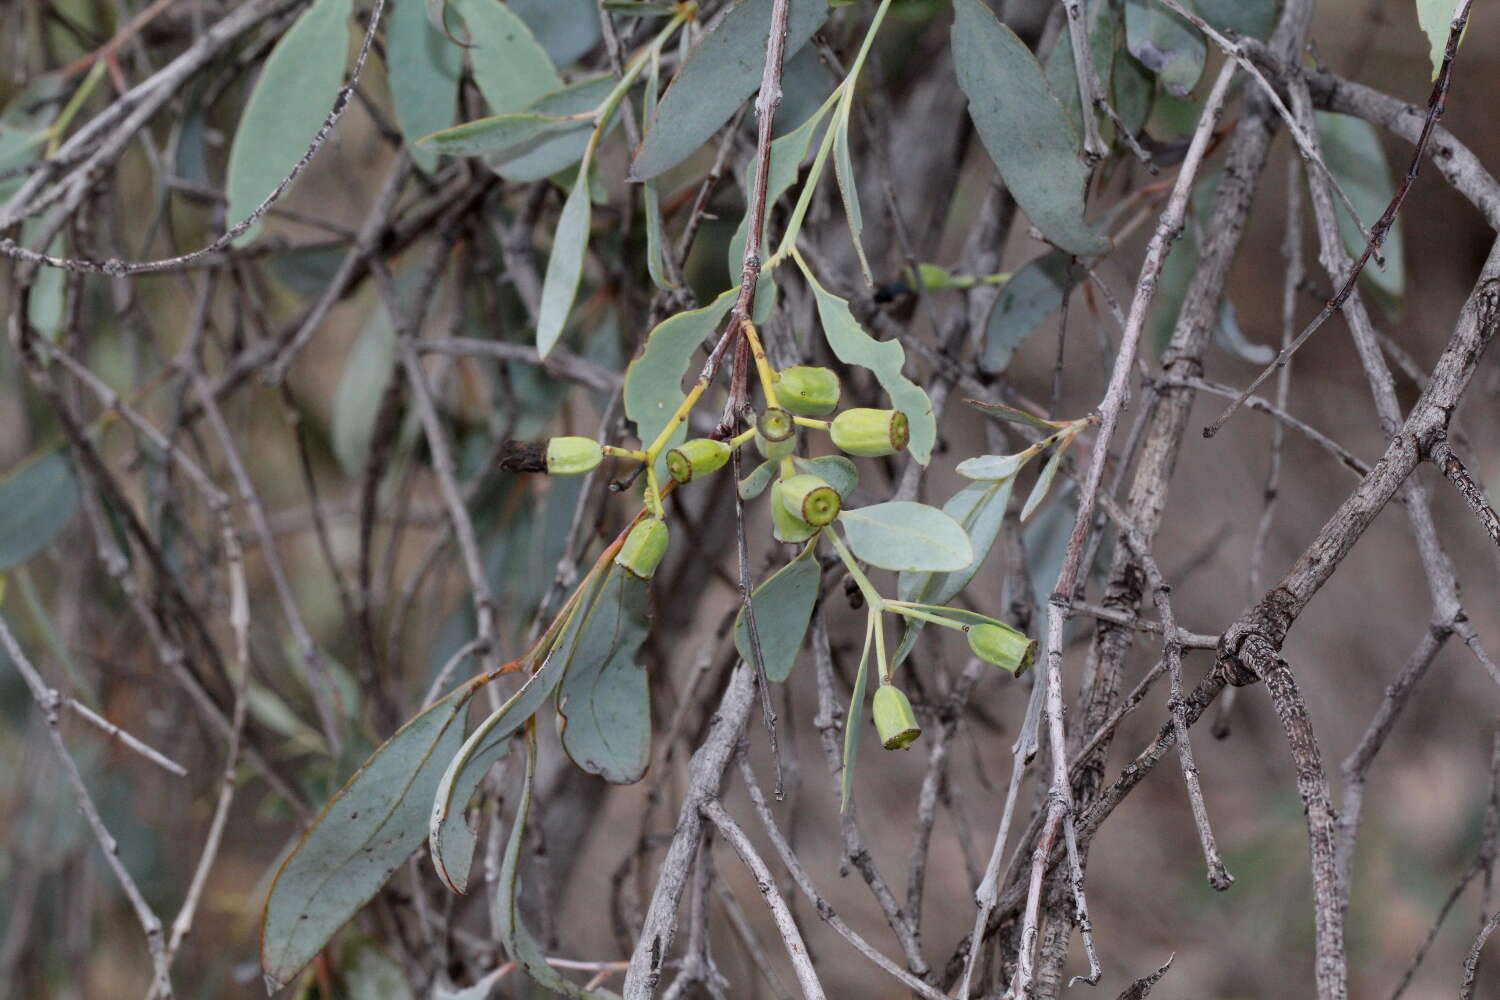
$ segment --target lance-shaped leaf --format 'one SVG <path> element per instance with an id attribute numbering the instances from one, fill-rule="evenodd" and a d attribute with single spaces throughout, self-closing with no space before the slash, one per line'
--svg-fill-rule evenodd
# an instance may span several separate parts
<path id="1" fill-rule="evenodd" d="M 74 516 L 79 504 L 79 488 L 68 458 L 61 450 L 52 450 L 33 459 L 27 459 L 0 478 L 0 573 L 24 563 L 49 545 Z"/>
<path id="2" fill-rule="evenodd" d="M 755 469 L 737 484 L 738 493 L 743 500 L 751 500 L 759 496 L 770 484 L 777 473 L 778 463 L 773 461 L 767 460 L 758 465 Z"/>
<path id="3" fill-rule="evenodd" d="M 997 299 L 988 319 L 982 367 L 988 373 L 997 374 L 1005 371 L 1017 349 L 1041 324 L 1048 316 L 1059 310 L 1069 287 L 1070 256 L 1055 250 L 1032 260 L 1015 273 Z"/>
<path id="4" fill-rule="evenodd" d="M 909 501 L 894 501 L 840 512 L 839 519 L 845 530 L 849 546 L 855 555 L 872 565 L 895 571 L 924 572 L 952 572 L 968 568 L 974 562 L 974 550 L 964 529 L 954 518 L 934 507 Z"/>
<path id="5" fill-rule="evenodd" d="M 717 328 L 729 311 L 737 294 L 737 288 L 721 294 L 708 305 L 673 315 L 656 326 L 649 334 L 643 352 L 627 366 L 623 389 L 623 404 L 627 417 L 636 424 L 638 438 L 648 446 L 664 428 L 685 396 L 681 383 L 688 371 L 693 354 Z"/>
<path id="6" fill-rule="evenodd" d="M 588 52 L 599 41 L 601 33 L 595 0 L 507 0 L 508 5 L 523 19 L 554 62 L 560 66 L 567 66 Z"/>
<path id="7" fill-rule="evenodd" d="M 1206 56 L 1206 43 L 1196 28 L 1176 14 L 1153 0 L 1126 0 L 1125 15 L 1126 41 L 1129 52 L 1145 67 L 1155 73 L 1168 93 L 1178 97 L 1186 96 L 1197 83 L 1202 74 Z M 1181 0 L 1184 7 L 1191 10 L 1194 6 L 1192 0 Z"/>
<path id="8" fill-rule="evenodd" d="M 562 333 L 576 296 L 587 248 L 592 206 L 589 192 L 588 163 L 586 159 L 564 204 L 557 226 L 540 297 L 536 346 L 539 354 L 545 358 L 556 344 Z"/>
<path id="9" fill-rule="evenodd" d="M 529 182 L 549 177 L 578 163 L 585 154 L 595 121 L 579 119 L 584 124 L 561 128 L 521 141 L 503 153 L 485 158 L 486 164 L 503 178 L 516 182 Z M 617 82 L 612 76 L 605 75 L 580 81 L 543 96 L 525 109 L 530 113 L 559 117 L 585 115 L 598 109 Z M 605 135 L 619 125 L 620 115 L 614 115 L 606 125 Z"/>
<path id="10" fill-rule="evenodd" d="M 772 215 L 771 208 L 795 183 L 802 165 L 808 156 L 818 131 L 833 105 L 826 103 L 796 129 L 773 140 L 770 153 L 771 159 L 767 177 L 766 211 L 763 223 L 762 243 L 767 243 Z M 749 217 L 748 212 L 742 216 L 728 247 L 728 265 L 730 274 L 739 275 L 743 264 L 744 247 L 748 237 Z M 755 177 L 759 168 L 759 155 L 752 160 L 748 177 Z"/>
<path id="11" fill-rule="evenodd" d="M 399 0 L 387 9 L 387 52 L 388 74 L 395 116 L 414 163 L 429 174 L 437 165 L 436 153 L 415 145 L 422 137 L 451 125 L 454 116 L 461 70 L 461 49 L 428 23 L 423 7 L 417 0 Z"/>
<path id="12" fill-rule="evenodd" d="M 1060 466 L 1064 455 L 1074 439 L 1074 435 L 1065 435 L 1055 446 L 1053 453 L 1043 467 L 1020 513 L 1020 520 L 1026 521 L 1045 498 Z"/>
<path id="13" fill-rule="evenodd" d="M 1370 123 L 1351 116 L 1318 112 L 1316 118 L 1325 163 L 1359 213 L 1366 226 L 1374 225 L 1394 196 L 1394 189 L 1378 133 Z M 1384 269 L 1372 260 L 1361 273 L 1361 280 L 1374 290 L 1384 306 L 1393 312 L 1398 309 L 1404 292 L 1404 244 L 1401 219 L 1398 215 L 1379 252 L 1386 258 Z M 1350 254 L 1356 257 L 1364 251 L 1366 240 L 1342 203 L 1336 203 L 1336 210 L 1341 238 Z"/>
<path id="14" fill-rule="evenodd" d="M 849 112 L 850 104 L 848 100 L 842 102 L 833 124 L 834 129 L 833 152 L 835 175 L 844 207 L 852 241 L 862 270 L 868 283 L 874 284 L 873 276 L 861 240 L 863 224 L 849 141 Z"/>
<path id="15" fill-rule="evenodd" d="M 615 784 L 629 784 L 644 776 L 650 757 L 651 725 L 649 686 L 645 669 L 636 661 L 650 628 L 648 582 L 618 566 L 612 566 L 596 600 L 589 629 L 602 651 L 582 651 L 572 660 L 557 691 L 558 725 L 563 748 L 578 767 Z"/>
<path id="16" fill-rule="evenodd" d="M 291 980 L 321 950 L 336 931 L 362 908 L 420 845 L 426 829 L 424 821 L 446 765 L 463 740 L 463 717 L 478 683 L 469 682 L 418 715 L 383 744 L 330 801 L 280 868 L 266 901 L 260 959 L 267 980 L 279 986 Z"/>
<path id="17" fill-rule="evenodd" d="M 658 182 L 654 178 L 643 184 L 643 205 L 647 243 L 647 262 L 648 274 L 659 289 L 668 290 L 676 287 L 669 278 L 665 263 L 665 254 L 672 252 L 667 240 L 665 226 L 660 204 L 660 194 Z M 643 117 L 649 120 L 658 104 L 660 68 L 659 53 L 653 50 L 649 69 L 646 75 L 643 102 Z"/>
<path id="18" fill-rule="evenodd" d="M 1036 445 L 1023 451 L 1007 455 L 988 455 L 976 456 L 959 463 L 955 470 L 958 474 L 970 479 L 995 481 L 1007 479 L 1017 474 L 1038 452 Z"/>
<path id="19" fill-rule="evenodd" d="M 843 363 L 860 365 L 870 370 L 889 397 L 893 408 L 907 415 L 910 436 L 907 449 L 919 463 L 925 465 L 930 459 L 936 440 L 936 423 L 930 399 L 925 391 L 905 376 L 902 370 L 905 359 L 905 349 L 896 341 L 878 341 L 865 332 L 853 316 L 847 301 L 833 294 L 821 285 L 799 257 L 802 270 L 814 293 L 820 321 L 827 341 L 835 356 Z"/>
<path id="20" fill-rule="evenodd" d="M 378 304 L 353 346 L 336 390 L 330 431 L 334 454 L 345 474 L 354 477 L 361 476 L 369 454 L 378 414 L 395 365 L 396 333 L 384 304 Z"/>
<path id="21" fill-rule="evenodd" d="M 852 691 L 849 709 L 845 721 L 845 726 L 842 767 L 840 778 L 840 812 L 847 810 L 852 794 L 854 774 L 862 731 L 866 723 L 864 713 L 867 692 L 869 656 L 875 629 L 881 627 L 879 614 L 872 612 L 868 615 L 865 639 Z"/>
<path id="22" fill-rule="evenodd" d="M 230 152 L 226 185 L 228 221 L 233 225 L 248 217 L 298 163 L 318 133 L 342 86 L 348 39 L 351 0 L 316 0 L 280 39 L 265 62 L 238 125 Z M 237 246 L 253 241 L 260 227 L 254 224 L 236 239 Z"/>
<path id="23" fill-rule="evenodd" d="M 705 142 L 731 117 L 740 104 L 758 90 L 764 66 L 774 0 L 740 0 L 694 48 L 664 95 L 649 130 L 630 168 L 633 179 L 647 180 L 680 163 Z M 785 49 L 788 58 L 802 47 L 828 18 L 828 0 L 791 0 Z"/>
<path id="24" fill-rule="evenodd" d="M 522 110 L 540 97 L 561 87 L 562 81 L 547 53 L 524 22 L 500 0 L 448 0 L 449 6 L 461 16 L 468 30 L 469 52 L 474 80 L 492 111 L 502 113 Z"/>
<path id="25" fill-rule="evenodd" d="M 801 647 L 819 591 L 821 568 L 815 553 L 816 542 L 810 542 L 799 555 L 754 589 L 752 602 L 767 678 L 775 683 L 788 679 Z M 753 662 L 753 651 L 747 618 L 742 607 L 735 621 L 734 639 L 739 655 L 747 662 Z"/>
<path id="26" fill-rule="evenodd" d="M 502 860 L 500 873 L 494 894 L 493 924 L 508 956 L 540 986 L 553 993 L 581 1000 L 618 1000 L 618 996 L 606 989 L 587 990 L 568 980 L 547 962 L 545 953 L 524 924 L 520 910 L 519 865 L 534 789 L 536 751 L 534 738 L 529 738 L 526 770 L 523 788 Z"/>
<path id="27" fill-rule="evenodd" d="M 1083 220 L 1084 201 L 1088 172 L 1080 158 L 1080 141 L 1057 98 L 1053 95 L 1035 58 L 1010 28 L 1000 23 L 979 0 L 955 0 L 952 48 L 957 78 L 969 101 L 969 111 L 981 139 L 1019 205 L 1048 240 L 1068 252 L 1084 256 L 1101 254 L 1111 244 Z"/>
<path id="28" fill-rule="evenodd" d="M 461 814 L 483 775 L 498 758 L 495 747 L 501 747 L 539 710 L 574 663 L 580 663 L 586 671 L 591 663 L 610 654 L 613 619 L 608 613 L 597 615 L 603 583 L 591 578 L 581 585 L 585 589 L 557 643 L 543 663 L 509 699 L 477 726 L 449 761 L 432 797 L 428 831 L 430 853 L 437 874 L 455 893 L 465 892 L 474 849 L 474 834 Z"/>
<path id="29" fill-rule="evenodd" d="M 968 484 L 946 502 L 942 511 L 960 524 L 967 533 L 974 552 L 973 563 L 961 570 L 944 573 L 901 573 L 898 577 L 898 595 L 902 601 L 938 605 L 945 604 L 966 587 L 990 551 L 997 536 L 1011 495 L 1014 476 L 991 481 L 979 481 Z M 904 634 L 893 659 L 894 664 L 902 662 L 914 644 L 924 622 L 907 618 Z"/>
<path id="30" fill-rule="evenodd" d="M 1001 404 L 970 399 L 965 401 L 985 413 L 1006 422 L 1043 429 L 1049 432 L 1057 430 L 1061 425 L 1016 408 Z"/>

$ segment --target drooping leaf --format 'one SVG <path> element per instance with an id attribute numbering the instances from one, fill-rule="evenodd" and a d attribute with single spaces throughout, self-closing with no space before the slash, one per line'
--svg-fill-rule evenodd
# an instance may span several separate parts
<path id="1" fill-rule="evenodd" d="M 334 454 L 345 474 L 351 477 L 361 477 L 368 458 L 376 421 L 386 389 L 395 368 L 396 334 L 385 305 L 378 304 L 352 349 L 337 388 L 331 422 L 331 435 Z"/>
<path id="2" fill-rule="evenodd" d="M 644 182 L 642 195 L 646 234 L 648 273 L 656 287 L 668 291 L 676 286 L 669 278 L 664 255 L 672 252 L 667 240 L 665 225 L 660 203 L 659 183 L 653 179 Z M 660 60 L 658 53 L 653 52 L 645 83 L 643 105 L 643 117 L 648 120 L 654 115 L 659 95 Z"/>
<path id="3" fill-rule="evenodd" d="M 1023 506 L 1020 517 L 1023 522 L 1027 520 L 1045 498 L 1049 491 L 1066 452 L 1073 440 L 1073 436 L 1064 436 L 1058 444 L 1054 446 L 1054 451 L 1045 464 Z"/>
<path id="4" fill-rule="evenodd" d="M 844 527 L 850 549 L 861 559 L 875 566 L 896 571 L 954 572 L 968 568 L 974 562 L 974 550 L 963 527 L 949 515 L 933 507 L 909 501 L 893 501 L 860 508 L 842 511 L 838 519 Z"/>
<path id="5" fill-rule="evenodd" d="M 567 197 L 557 225 L 541 293 L 536 344 L 538 352 L 544 359 L 556 344 L 562 333 L 572 308 L 581 276 L 588 243 L 592 206 L 588 191 L 587 162 L 584 169 Z"/>
<path id="6" fill-rule="evenodd" d="M 1126 0 L 1125 11 L 1126 44 L 1129 51 L 1143 66 L 1155 73 L 1168 93 L 1177 97 L 1185 97 L 1197 83 L 1203 72 L 1207 51 L 1205 40 L 1195 27 L 1154 0 Z M 1181 0 L 1183 6 L 1191 10 L 1196 6 L 1191 0 Z"/>
<path id="7" fill-rule="evenodd" d="M 990 314 L 986 329 L 985 350 L 981 364 L 986 373 L 998 374 L 1005 370 L 1018 347 L 1039 327 L 1046 317 L 1059 310 L 1070 284 L 1070 257 L 1060 251 L 1051 251 L 1036 258 L 1017 271 L 1001 292 Z"/>
<path id="8" fill-rule="evenodd" d="M 1130 55 L 1127 49 L 1122 47 L 1114 53 L 1112 90 L 1114 97 L 1114 107 L 1126 131 L 1134 136 L 1138 136 L 1150 115 L 1155 95 L 1155 80 L 1148 70 Z"/>
<path id="9" fill-rule="evenodd" d="M 1316 117 L 1325 162 L 1330 172 L 1347 194 L 1366 227 L 1373 226 L 1394 196 L 1394 188 L 1378 134 L 1370 123 L 1351 116 L 1319 112 Z M 1384 269 L 1373 259 L 1361 273 L 1361 278 L 1390 312 L 1398 312 L 1404 293 L 1405 276 L 1403 227 L 1399 214 L 1379 251 L 1385 258 Z M 1350 254 L 1357 257 L 1364 249 L 1366 240 L 1340 201 L 1335 203 L 1341 237 Z"/>
<path id="10" fill-rule="evenodd" d="M 230 151 L 226 184 L 227 219 L 233 225 L 248 217 L 293 169 L 317 135 L 342 86 L 347 47 L 351 0 L 315 0 L 275 45 L 264 64 L 238 124 Z M 254 225 L 236 239 L 237 246 L 247 244 L 257 236 L 259 225 Z"/>
<path id="11" fill-rule="evenodd" d="M 423 4 L 418 0 L 393 0 L 386 20 L 388 74 L 396 120 L 415 164 L 429 174 L 437 166 L 437 156 L 433 151 L 417 146 L 417 140 L 451 124 L 455 113 L 461 65 L 461 49 L 428 23 Z"/>
<path id="12" fill-rule="evenodd" d="M 570 665 L 557 691 L 559 733 L 564 750 L 579 768 L 615 784 L 629 784 L 643 777 L 650 757 L 651 717 L 648 677 L 637 657 L 649 631 L 649 583 L 618 566 L 612 566 L 597 598 L 589 628 L 603 636 L 613 631 L 612 637 L 600 640 L 608 647 L 608 655 L 578 655 Z"/>
<path id="13" fill-rule="evenodd" d="M 492 111 L 497 114 L 523 110 L 540 97 L 560 88 L 563 84 L 547 53 L 523 20 L 499 0 L 448 0 L 450 9 L 459 14 L 468 30 L 469 52 L 474 80 Z"/>
<path id="14" fill-rule="evenodd" d="M 818 595 L 821 573 L 813 542 L 807 545 L 799 555 L 755 588 L 751 599 L 767 678 L 775 683 L 785 681 L 789 676 L 802 645 Z M 736 647 L 744 662 L 754 662 L 748 622 L 743 607 L 736 618 L 734 633 Z"/>
<path id="15" fill-rule="evenodd" d="M 850 147 L 849 134 L 849 103 L 843 102 L 833 124 L 834 129 L 833 154 L 836 179 L 844 207 L 852 241 L 862 270 L 868 283 L 873 285 L 874 279 L 861 240 L 863 222 Z"/>
<path id="16" fill-rule="evenodd" d="M 1013 475 L 1002 479 L 972 482 L 961 489 L 943 506 L 943 512 L 959 523 L 968 534 L 975 558 L 966 569 L 945 573 L 902 573 L 898 575 L 898 595 L 901 600 L 916 603 L 941 605 L 952 599 L 968 585 L 990 551 L 998 534 L 1011 494 L 1014 480 Z M 924 622 L 908 618 L 902 640 L 893 658 L 898 665 L 910 651 Z"/>
<path id="17" fill-rule="evenodd" d="M 840 778 L 840 812 L 847 810 L 852 795 L 853 781 L 861 735 L 865 724 L 864 709 L 867 693 L 869 656 L 875 628 L 881 627 L 878 615 L 871 613 L 868 617 L 864 644 L 856 674 L 845 724 L 842 768 Z"/>
<path id="18" fill-rule="evenodd" d="M 1023 546 L 1034 599 L 1039 606 L 1045 604 L 1056 585 L 1077 511 L 1076 489 L 1070 484 L 1065 484 L 1054 503 L 1043 506 L 1038 514 L 1028 522 L 1023 533 Z"/>
<path id="19" fill-rule="evenodd" d="M 773 0 L 742 0 L 697 44 L 667 90 L 632 165 L 631 176 L 638 180 L 650 179 L 681 162 L 708 140 L 759 87 L 765 60 Z M 785 55 L 792 56 L 828 18 L 827 0 L 792 0 L 788 22 Z"/>
<path id="20" fill-rule="evenodd" d="M 493 923 L 508 956 L 540 986 L 554 993 L 582 1000 L 619 1000 L 617 995 L 605 989 L 586 990 L 565 978 L 547 962 L 545 953 L 524 924 L 520 910 L 519 864 L 532 800 L 535 777 L 536 748 L 534 739 L 529 739 L 524 785 L 503 857 L 494 896 Z"/>
<path id="21" fill-rule="evenodd" d="M 51 544 L 76 513 L 79 502 L 79 487 L 68 458 L 61 450 L 52 450 L 35 458 L 24 460 L 0 478 L 0 573 L 24 563 Z"/>
<path id="22" fill-rule="evenodd" d="M 457 689 L 407 723 L 382 745 L 327 805 L 279 870 L 266 903 L 261 948 L 262 969 L 270 982 L 286 984 L 321 951 L 333 934 L 369 901 L 421 843 L 426 830 L 424 822 L 443 771 L 463 739 L 463 716 L 477 685 L 472 682 Z"/>
<path id="23" fill-rule="evenodd" d="M 585 139 L 592 130 L 592 122 L 528 111 L 522 111 L 487 117 L 435 132 L 423 137 L 420 149 L 446 155 L 467 156 L 495 156 L 497 164 L 503 162 L 502 157 L 518 147 L 556 136 L 560 133 L 582 133 Z"/>
<path id="24" fill-rule="evenodd" d="M 504 704 L 479 724 L 452 758 L 434 794 L 429 825 L 429 848 L 436 872 L 453 891 L 464 892 L 474 847 L 474 836 L 461 814 L 479 781 L 511 738 L 543 705 L 567 675 L 576 670 L 583 676 L 600 673 L 619 650 L 628 648 L 627 656 L 633 657 L 644 637 L 645 626 L 633 619 L 644 616 L 644 593 L 612 586 L 621 574 L 614 570 L 602 580 L 590 580 L 555 645 L 542 664 Z M 649 745 L 649 731 L 644 742 Z"/>
<path id="25" fill-rule="evenodd" d="M 1436 79 L 1441 67 L 1451 29 L 1451 21 L 1460 0 L 1416 0 L 1417 17 L 1420 26 L 1430 43 L 1430 59 L 1432 70 L 1432 80 Z M 1467 25 L 1464 34 L 1461 38 L 1466 37 Z"/>
<path id="26" fill-rule="evenodd" d="M 596 45 L 601 37 L 600 25 L 594 0 L 507 0 L 508 5 L 525 22 L 556 65 L 565 67 L 576 61 Z"/>
<path id="27" fill-rule="evenodd" d="M 1058 429 L 1058 425 L 1028 412 L 1002 404 L 970 399 L 968 403 L 981 411 L 1006 422 L 1052 431 Z"/>
<path id="28" fill-rule="evenodd" d="M 623 389 L 623 405 L 627 417 L 636 424 L 638 439 L 647 446 L 659 435 L 685 397 L 682 382 L 695 352 L 718 327 L 731 308 L 738 290 L 730 289 L 705 306 L 673 315 L 650 331 L 643 352 L 627 366 Z"/>
<path id="29" fill-rule="evenodd" d="M 857 467 L 852 461 L 841 455 L 832 455 L 811 459 L 794 456 L 793 463 L 799 473 L 809 473 L 817 476 L 825 481 L 838 493 L 843 501 L 847 502 L 851 496 L 859 481 Z"/>
<path id="30" fill-rule="evenodd" d="M 936 440 L 936 425 L 931 402 L 925 391 L 904 375 L 905 350 L 897 341 L 878 341 L 865 332 L 855 319 L 846 300 L 834 295 L 821 285 L 803 263 L 802 270 L 814 293 L 820 321 L 830 349 L 842 363 L 859 365 L 870 370 L 889 397 L 893 408 L 902 411 L 908 419 L 910 435 L 907 449 L 919 463 L 925 465 L 930 459 Z"/>
<path id="31" fill-rule="evenodd" d="M 767 177 L 766 211 L 762 236 L 763 246 L 767 240 L 773 214 L 770 210 L 795 182 L 803 163 L 807 158 L 830 108 L 826 105 L 794 130 L 773 140 L 771 147 L 771 159 Z M 741 218 L 727 250 L 729 271 L 731 275 L 738 275 L 742 267 L 745 244 L 748 238 L 749 217 L 747 212 Z M 759 168 L 759 156 L 752 159 L 748 177 L 754 177 Z"/>
<path id="32" fill-rule="evenodd" d="M 59 268 L 41 267 L 36 274 L 29 290 L 27 318 L 45 340 L 56 343 L 63 325 L 66 293 L 65 280 L 67 272 Z M 57 209 L 27 220 L 23 225 L 24 246 L 37 247 L 44 231 L 50 231 L 58 216 Z M 66 243 L 61 229 L 44 251 L 55 256 L 65 256 Z"/>
<path id="33" fill-rule="evenodd" d="M 1057 98 L 1051 93 L 1038 63 L 1027 47 L 978 0 L 955 0 L 952 50 L 959 83 L 968 98 L 970 115 L 983 143 L 1019 205 L 1048 240 L 1066 251 L 1081 255 L 1096 255 L 1109 248 L 1109 240 L 1084 222 L 1084 198 L 1088 172 L 1080 158 L 1080 141 Z"/>

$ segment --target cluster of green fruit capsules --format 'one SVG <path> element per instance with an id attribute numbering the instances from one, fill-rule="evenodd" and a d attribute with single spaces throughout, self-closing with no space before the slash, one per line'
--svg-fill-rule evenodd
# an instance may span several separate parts
<path id="1" fill-rule="evenodd" d="M 873 644 L 879 681 L 872 705 L 873 722 L 886 749 L 906 749 L 922 732 L 908 697 L 892 682 L 882 625 L 886 613 L 963 631 L 973 654 L 1017 676 L 1036 658 L 1036 643 L 1022 632 L 986 616 L 944 608 L 881 598 L 836 532 L 824 532 L 842 513 L 844 497 L 819 474 L 815 463 L 798 458 L 798 430 L 826 433 L 835 449 L 853 458 L 879 458 L 904 452 L 911 436 L 907 415 L 899 410 L 859 407 L 839 410 L 843 390 L 837 373 L 825 367 L 796 366 L 775 372 L 768 366 L 753 327 L 748 330 L 765 404 L 750 427 L 732 438 L 701 437 L 670 443 L 708 386 L 702 380 L 694 386 L 654 441 L 637 450 L 610 446 L 582 437 L 554 437 L 545 446 L 545 468 L 549 474 L 576 475 L 592 472 L 608 457 L 639 463 L 646 480 L 645 509 L 617 545 L 613 563 L 639 578 L 649 579 L 663 560 L 671 539 L 662 498 L 674 488 L 707 479 L 728 465 L 737 450 L 752 443 L 763 461 L 739 488 L 747 500 L 770 486 L 770 510 L 776 537 L 783 542 L 803 542 L 825 533 L 866 598 L 869 615 L 866 657 Z M 659 462 L 671 478 L 664 486 L 657 481 Z"/>

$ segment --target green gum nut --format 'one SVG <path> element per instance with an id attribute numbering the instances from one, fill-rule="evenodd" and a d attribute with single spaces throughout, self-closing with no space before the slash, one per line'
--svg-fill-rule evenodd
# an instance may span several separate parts
<path id="1" fill-rule="evenodd" d="M 997 623 L 970 626 L 967 631 L 968 642 L 972 652 L 981 659 L 1019 677 L 1035 660 L 1038 646 L 1037 642 L 1018 630 L 1004 624 Z"/>
<path id="2" fill-rule="evenodd" d="M 597 467 L 604 460 L 602 445 L 590 438 L 574 436 L 552 437 L 547 444 L 545 461 L 547 473 L 557 475 L 574 475 L 586 473 Z"/>
<path id="3" fill-rule="evenodd" d="M 834 444 L 848 454 L 860 457 L 878 457 L 892 455 L 904 449 L 909 441 L 909 427 L 906 415 L 900 411 L 863 408 L 855 408 L 841 412 L 831 423 L 830 434 Z"/>
<path id="4" fill-rule="evenodd" d="M 697 438 L 685 442 L 667 453 L 666 460 L 668 471 L 675 480 L 684 483 L 712 474 L 722 468 L 731 458 L 731 448 L 727 443 L 707 438 Z"/>
<path id="5" fill-rule="evenodd" d="M 910 703 L 903 691 L 890 684 L 882 684 L 876 691 L 873 701 L 873 719 L 884 748 L 890 750 L 905 749 L 922 734 Z"/>
<path id="6" fill-rule="evenodd" d="M 669 533 L 666 525 L 662 520 L 653 517 L 641 521 L 630 532 L 615 559 L 615 563 L 639 578 L 648 579 L 654 574 L 668 547 Z"/>
<path id="7" fill-rule="evenodd" d="M 779 541 L 793 543 L 805 541 L 817 533 L 819 529 L 808 523 L 790 509 L 783 499 L 784 481 L 779 479 L 772 483 L 770 494 L 770 508 L 775 536 Z"/>
<path id="8" fill-rule="evenodd" d="M 795 415 L 809 417 L 821 417 L 836 409 L 841 397 L 841 386 L 837 374 L 828 368 L 809 366 L 794 366 L 780 372 L 775 387 L 778 401 L 783 408 Z"/>
<path id="9" fill-rule="evenodd" d="M 841 502 L 839 494 L 825 481 L 813 474 L 798 474 L 781 480 L 780 501 L 788 512 L 811 526 L 820 527 L 830 523 L 840 514 Z"/>
<path id="10" fill-rule="evenodd" d="M 774 444 L 790 440 L 795 433 L 796 425 L 791 413 L 779 407 L 768 407 L 758 415 L 756 429 L 758 434 Z"/>

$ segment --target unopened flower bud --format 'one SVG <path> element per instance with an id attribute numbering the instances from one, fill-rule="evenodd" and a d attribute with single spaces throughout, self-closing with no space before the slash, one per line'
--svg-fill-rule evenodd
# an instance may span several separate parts
<path id="1" fill-rule="evenodd" d="M 809 366 L 794 366 L 780 372 L 775 388 L 779 404 L 793 414 L 808 417 L 818 417 L 830 413 L 837 408 L 841 395 L 841 386 L 837 374 L 828 368 Z"/>
<path id="2" fill-rule="evenodd" d="M 668 548 L 669 534 L 665 521 L 651 517 L 640 521 L 630 532 L 615 559 L 615 563 L 641 579 L 649 579 L 654 573 Z"/>
<path id="3" fill-rule="evenodd" d="M 842 412 L 831 422 L 830 433 L 834 444 L 844 452 L 860 457 L 880 457 L 894 454 L 904 449 L 909 441 L 909 428 L 907 416 L 901 411 L 864 408 L 854 408 Z"/>
<path id="4" fill-rule="evenodd" d="M 817 527 L 829 524 L 837 517 L 841 509 L 841 500 L 837 491 L 821 478 L 811 474 L 798 474 L 784 479 L 781 484 L 780 499 L 786 510 L 808 524 Z"/>
<path id="5" fill-rule="evenodd" d="M 603 461 L 603 451 L 601 445 L 593 439 L 579 436 L 552 437 L 548 442 L 546 450 L 546 472 L 555 475 L 575 475 L 590 472 Z"/>
<path id="6" fill-rule="evenodd" d="M 668 471 L 675 480 L 684 483 L 712 474 L 724 466 L 731 458 L 731 447 L 724 442 L 708 438 L 697 438 L 685 442 L 667 453 L 666 460 Z"/>
<path id="7" fill-rule="evenodd" d="M 981 659 L 1019 677 L 1034 662 L 1037 652 L 1037 642 L 1018 630 L 1002 623 L 971 625 L 967 630 L 968 642 L 972 652 Z"/>
<path id="8" fill-rule="evenodd" d="M 898 688 L 889 684 L 882 684 L 875 693 L 873 701 L 873 719 L 883 746 L 888 750 L 905 749 L 922 734 L 907 696 Z"/>

